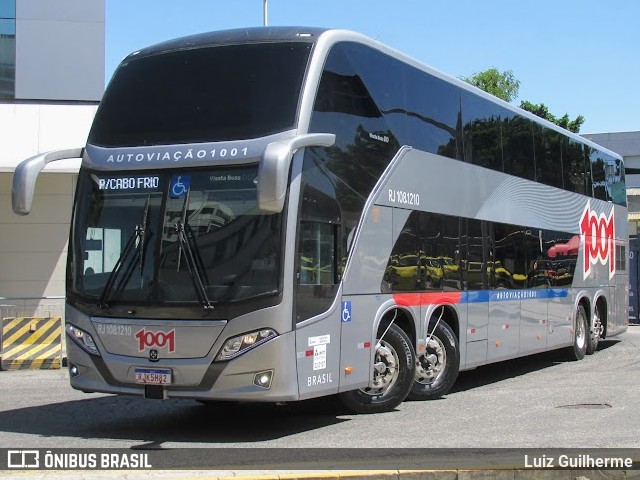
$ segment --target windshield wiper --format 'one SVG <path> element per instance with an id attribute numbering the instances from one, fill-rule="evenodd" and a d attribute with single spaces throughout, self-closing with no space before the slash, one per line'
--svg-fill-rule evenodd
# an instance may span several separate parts
<path id="1" fill-rule="evenodd" d="M 150 193 L 146 201 L 141 224 L 136 225 L 134 231 L 127 241 L 124 248 L 108 278 L 99 300 L 99 308 L 109 308 L 108 301 L 115 286 L 119 274 L 132 251 L 138 253 L 140 273 L 142 275 L 143 268 L 144 264 L 145 248 L 151 236 L 151 232 L 148 228 L 148 221 L 150 209 Z M 128 282 L 135 267 L 136 263 L 134 255 L 125 270 L 125 275 L 122 277 L 117 289 L 118 294 L 122 291 Z"/>
<path id="2" fill-rule="evenodd" d="M 149 217 L 150 207 L 150 194 L 148 194 L 144 209 L 142 224 L 140 229 L 136 228 L 138 232 L 139 246 L 139 262 L 140 274 L 142 275 L 144 263 L 145 256 L 146 238 L 148 221 Z"/>
<path id="3" fill-rule="evenodd" d="M 180 248 L 178 254 L 178 261 L 177 272 L 180 268 L 180 260 L 182 251 L 184 251 L 185 261 L 195 289 L 200 302 L 205 310 L 212 310 L 214 307 L 207 295 L 205 286 L 192 248 L 185 228 L 185 225 L 182 220 L 178 220 L 175 225 L 177 235 Z M 186 226 L 188 229 L 188 224 Z"/>
<path id="4" fill-rule="evenodd" d="M 197 243 L 194 238 L 194 246 L 193 250 L 186 231 L 190 229 L 187 218 L 187 209 L 191 190 L 187 190 L 182 208 L 181 219 L 176 222 L 175 227 L 178 239 L 179 245 L 177 263 L 177 272 L 180 272 L 181 260 L 183 252 L 189 273 L 199 300 L 205 310 L 212 310 L 214 307 L 207 295 L 205 286 L 203 281 L 200 267 L 204 267 L 202 264 L 202 260 L 197 247 Z M 199 266 L 194 253 L 194 249 L 200 262 Z M 194 237 L 192 231 L 190 236 Z M 207 270 L 202 268 L 205 272 Z"/>

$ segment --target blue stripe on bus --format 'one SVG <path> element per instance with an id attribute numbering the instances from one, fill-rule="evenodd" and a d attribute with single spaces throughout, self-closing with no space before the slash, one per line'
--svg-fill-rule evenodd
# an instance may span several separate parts
<path id="1" fill-rule="evenodd" d="M 569 289 L 548 288 L 548 289 L 489 290 L 469 291 L 463 292 L 457 291 L 453 291 L 394 293 L 393 296 L 397 304 L 408 306 L 433 305 L 446 304 L 459 304 L 482 303 L 506 301 L 521 301 L 560 298 L 566 298 L 569 294 Z"/>
<path id="2" fill-rule="evenodd" d="M 463 292 L 460 303 L 478 303 L 506 301 L 521 300 L 531 300 L 557 298 L 566 298 L 569 294 L 569 289 L 553 289 L 531 289 L 509 290 L 488 290 Z"/>

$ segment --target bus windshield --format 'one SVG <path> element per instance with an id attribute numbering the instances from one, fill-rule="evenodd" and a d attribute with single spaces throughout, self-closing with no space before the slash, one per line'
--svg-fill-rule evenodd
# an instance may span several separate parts
<path id="1" fill-rule="evenodd" d="M 81 171 L 70 252 L 71 293 L 104 307 L 114 304 L 160 306 L 194 304 L 208 308 L 220 302 L 232 302 L 279 292 L 281 214 L 266 215 L 259 212 L 256 205 L 256 189 L 257 165 L 249 166 L 119 174 Z"/>
<path id="2" fill-rule="evenodd" d="M 111 81 L 98 110 L 87 142 L 97 146 L 112 147 L 228 141 L 261 137 L 294 128 L 299 97 L 311 47 L 310 43 L 288 42 L 284 43 L 255 43 L 174 50 L 162 53 L 133 55 L 124 60 Z"/>

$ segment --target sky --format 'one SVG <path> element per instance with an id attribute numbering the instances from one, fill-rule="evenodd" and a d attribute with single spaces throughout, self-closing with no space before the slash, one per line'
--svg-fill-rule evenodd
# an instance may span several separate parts
<path id="1" fill-rule="evenodd" d="M 553 115 L 585 116 L 585 120 L 580 133 L 640 131 L 640 2 L 633 0 L 363 0 L 268 0 L 268 26 L 304 26 L 349 29 L 367 35 L 436 69 L 455 77 L 467 76 L 492 67 L 502 71 L 510 70 L 521 83 L 516 105 L 522 100 L 545 104 Z M 135 50 L 172 38 L 203 32 L 263 25 L 263 0 L 106 0 L 106 58 L 105 83 L 109 80 L 121 59 Z"/>

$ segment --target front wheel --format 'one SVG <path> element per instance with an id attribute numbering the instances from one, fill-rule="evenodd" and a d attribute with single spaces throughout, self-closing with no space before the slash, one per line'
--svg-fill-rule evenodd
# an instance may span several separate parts
<path id="1" fill-rule="evenodd" d="M 576 319 L 574 331 L 574 339 L 573 346 L 569 348 L 569 357 L 573 360 L 582 360 L 587 352 L 588 337 L 590 329 L 589 328 L 589 324 L 585 310 L 583 306 L 579 305 L 576 312 Z"/>
<path id="2" fill-rule="evenodd" d="M 412 343 L 404 331 L 396 325 L 392 324 L 382 339 L 378 339 L 376 349 L 372 374 L 372 381 L 369 387 L 339 394 L 340 401 L 352 412 L 365 414 L 372 413 L 387 412 L 396 408 L 406 397 L 413 382 L 415 366 L 415 353 Z"/>
<path id="3" fill-rule="evenodd" d="M 414 380 L 408 398 L 412 400 L 429 400 L 441 397 L 451 389 L 458 375 L 460 358 L 458 341 L 450 326 L 444 321 L 437 322 L 434 316 L 429 327 L 429 335 L 424 352 L 417 357 Z"/>

